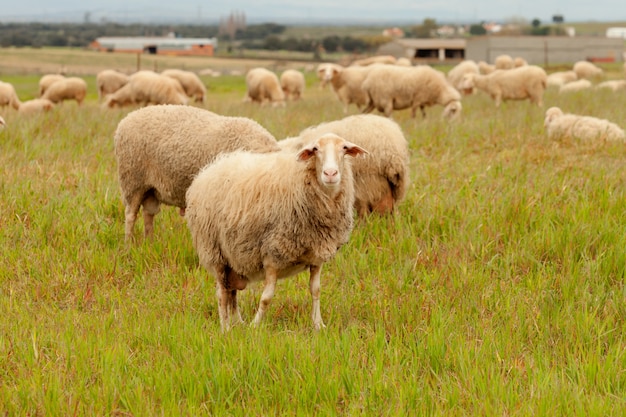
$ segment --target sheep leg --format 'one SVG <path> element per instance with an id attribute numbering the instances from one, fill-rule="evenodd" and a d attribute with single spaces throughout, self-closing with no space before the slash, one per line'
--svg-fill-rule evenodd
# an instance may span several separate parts
<path id="1" fill-rule="evenodd" d="M 320 280 L 321 272 L 321 265 L 311 265 L 310 268 L 310 277 L 309 286 L 312 299 L 312 317 L 313 323 L 315 330 L 319 330 L 326 327 L 322 319 L 320 309 L 320 290 L 321 284 Z"/>
<path id="2" fill-rule="evenodd" d="M 277 273 L 276 269 L 269 267 L 265 267 L 266 272 L 265 275 L 264 288 L 261 297 L 258 310 L 255 316 L 254 320 L 252 324 L 256 326 L 260 323 L 274 294 L 277 278 Z"/>
<path id="3" fill-rule="evenodd" d="M 132 240 L 133 230 L 136 221 L 139 210 L 140 204 L 130 203 L 125 208 L 125 240 L 128 241 Z"/>
<path id="4" fill-rule="evenodd" d="M 222 266 L 215 268 L 216 278 L 216 293 L 218 301 L 218 309 L 222 331 L 228 331 L 231 326 L 231 319 L 230 315 L 234 304 L 236 309 L 236 290 L 232 290 L 223 284 L 228 282 L 228 272 L 226 266 Z M 233 293 L 235 293 L 233 297 Z"/>
<path id="5" fill-rule="evenodd" d="M 142 205 L 143 209 L 144 229 L 144 233 L 146 237 L 152 236 L 153 232 L 154 216 L 160 212 L 160 204 L 158 200 L 153 195 L 149 195 L 143 200 Z"/>

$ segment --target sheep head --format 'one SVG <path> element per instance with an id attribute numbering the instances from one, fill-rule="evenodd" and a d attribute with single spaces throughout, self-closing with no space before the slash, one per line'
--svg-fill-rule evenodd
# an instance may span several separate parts
<path id="1" fill-rule="evenodd" d="M 559 117 L 563 115 L 563 113 L 561 109 L 557 107 L 551 107 L 546 111 L 544 123 L 544 127 L 546 127 L 554 120 Z"/>

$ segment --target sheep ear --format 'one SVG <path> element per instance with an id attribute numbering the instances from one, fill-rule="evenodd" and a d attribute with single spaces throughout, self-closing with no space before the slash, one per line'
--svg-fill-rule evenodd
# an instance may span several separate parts
<path id="1" fill-rule="evenodd" d="M 317 147 L 313 146 L 308 146 L 300 151 L 297 155 L 297 160 L 300 161 L 306 161 L 313 157 L 317 151 Z"/>
<path id="2" fill-rule="evenodd" d="M 344 148 L 345 154 L 350 156 L 355 157 L 362 154 L 365 155 L 370 153 L 363 148 L 357 145 L 347 141 L 344 144 Z"/>

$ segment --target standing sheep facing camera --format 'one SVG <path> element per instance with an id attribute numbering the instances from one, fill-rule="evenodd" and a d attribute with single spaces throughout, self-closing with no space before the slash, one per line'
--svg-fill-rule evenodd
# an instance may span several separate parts
<path id="1" fill-rule="evenodd" d="M 380 65 L 371 69 L 362 84 L 362 88 L 369 98 L 369 105 L 362 112 L 368 113 L 376 109 L 389 118 L 394 110 L 411 109 L 411 117 L 415 118 L 418 107 L 425 118 L 425 106 L 440 105 L 444 107 L 442 118 L 453 120 L 459 117 L 462 108 L 461 103 L 461 95 L 447 80 L 443 73 L 426 65 L 411 67 L 405 67 L 389 65 Z"/>
<path id="2" fill-rule="evenodd" d="M 98 99 L 101 100 L 106 96 L 115 92 L 127 84 L 130 78 L 128 75 L 118 71 L 110 69 L 106 69 L 99 72 L 96 76 L 96 84 L 98 95 Z"/>
<path id="3" fill-rule="evenodd" d="M 244 101 L 249 101 L 261 103 L 263 105 L 270 103 L 275 107 L 278 106 L 284 106 L 285 102 L 285 95 L 281 87 L 281 85 L 277 75 L 273 72 L 267 69 L 260 67 L 250 69 L 246 75 L 246 80 L 247 92 Z"/>
<path id="4" fill-rule="evenodd" d="M 207 91 L 206 87 L 198 75 L 191 71 L 176 69 L 168 69 L 161 72 L 162 75 L 175 79 L 180 83 L 186 95 L 190 98 L 194 98 L 195 102 L 204 103 L 205 101 Z"/>
<path id="5" fill-rule="evenodd" d="M 283 72 L 280 77 L 280 81 L 281 87 L 285 95 L 286 99 L 295 101 L 300 99 L 305 88 L 305 79 L 304 75 L 300 71 L 293 69 L 288 69 Z"/>
<path id="6" fill-rule="evenodd" d="M 305 129 L 296 137 L 289 138 L 279 141 L 279 146 L 283 149 L 297 152 L 323 134 L 334 133 L 347 140 L 368 150 L 369 154 L 352 160 L 352 169 L 354 177 L 355 200 L 354 204 L 355 210 L 359 216 L 363 218 L 372 213 L 377 213 L 382 215 L 393 213 L 406 195 L 409 183 L 409 174 L 410 153 L 408 143 L 399 125 L 391 119 L 382 116 L 367 114 L 349 116 L 339 120 L 324 123 Z"/>
<path id="7" fill-rule="evenodd" d="M 505 70 L 497 70 L 487 75 L 469 74 L 465 74 L 462 84 L 462 88 L 471 88 L 475 87 L 489 94 L 495 102 L 496 107 L 499 107 L 503 101 L 528 99 L 533 103 L 540 107 L 543 105 L 543 95 L 547 85 L 547 75 L 541 67 L 530 65 L 521 67 Z"/>
<path id="8" fill-rule="evenodd" d="M 551 107 L 546 112 L 544 124 L 548 138 L 553 140 L 564 139 L 577 139 L 583 141 L 615 141 L 622 142 L 626 141 L 626 135 L 623 129 L 610 121 L 589 116 L 585 116 L 565 113 L 558 107 Z"/>
<path id="9" fill-rule="evenodd" d="M 47 99 L 56 104 L 68 100 L 75 100 L 80 106 L 85 99 L 87 92 L 87 85 L 86 81 L 78 77 L 68 77 L 61 80 L 57 81 L 50 85 L 41 98 Z"/>
<path id="10" fill-rule="evenodd" d="M 354 188 L 350 162 L 343 159 L 365 153 L 364 149 L 333 134 L 328 134 L 320 137 L 297 153 L 283 152 L 268 154 L 256 154 L 248 152 L 235 152 L 221 156 L 197 175 L 187 192 L 187 223 L 201 264 L 216 277 L 219 315 L 222 329 L 227 331 L 234 321 L 242 322 L 237 303 L 237 291 L 245 289 L 249 281 L 265 281 L 254 324 L 260 323 L 274 294 L 277 281 L 309 269 L 309 287 L 312 299 L 312 318 L 315 329 L 325 327 L 320 310 L 320 278 L 322 265 L 331 260 L 342 245 L 348 242 L 353 226 Z"/>
<path id="11" fill-rule="evenodd" d="M 131 240 L 138 212 L 143 206 L 144 232 L 147 237 L 153 233 L 153 218 L 160 210 L 160 203 L 179 207 L 183 215 L 186 206 L 185 194 L 193 178 L 204 166 L 212 161 L 221 153 L 242 149 L 257 152 L 271 152 L 280 150 L 274 137 L 258 123 L 248 118 L 222 116 L 196 107 L 176 105 L 161 105 L 141 108 L 130 113 L 119 122 L 114 137 L 114 142 L 120 186 L 125 207 L 125 240 Z"/>

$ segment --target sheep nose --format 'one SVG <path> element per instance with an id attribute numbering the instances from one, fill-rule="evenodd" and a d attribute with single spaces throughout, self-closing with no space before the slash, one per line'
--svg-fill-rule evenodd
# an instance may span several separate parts
<path id="1" fill-rule="evenodd" d="M 326 169 L 328 170 L 324 170 L 324 175 L 328 177 L 334 177 L 338 174 L 338 170 L 334 169 Z"/>

